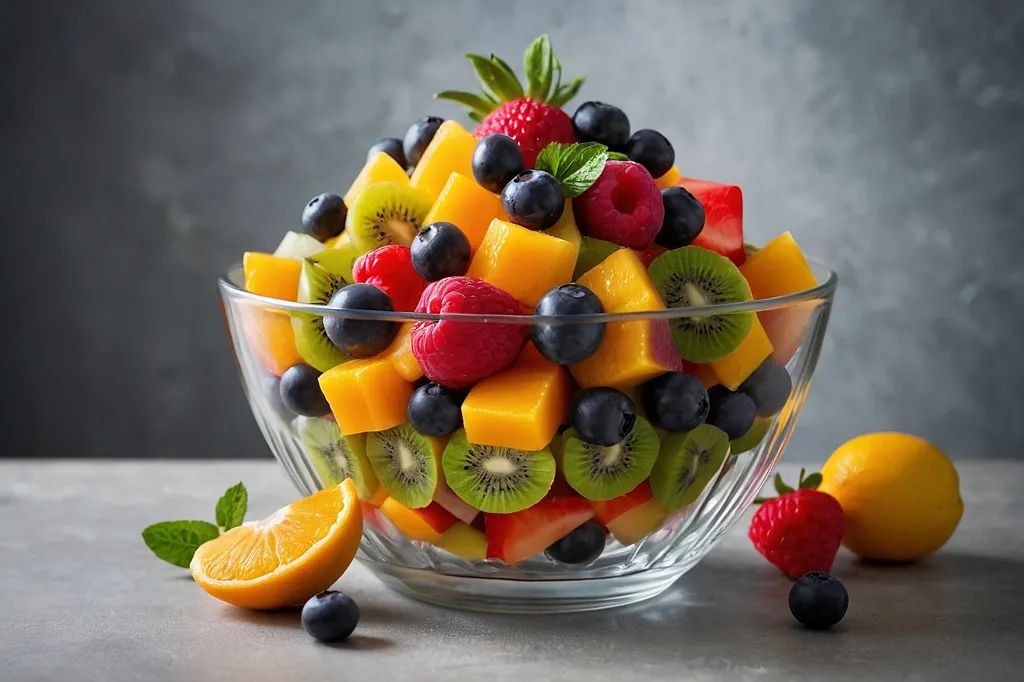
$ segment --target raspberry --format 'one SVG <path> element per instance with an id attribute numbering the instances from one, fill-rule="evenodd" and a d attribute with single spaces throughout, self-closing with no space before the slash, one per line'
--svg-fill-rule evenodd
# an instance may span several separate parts
<path id="1" fill-rule="evenodd" d="M 437 383 L 452 389 L 465 389 L 485 378 L 505 369 L 515 362 L 527 339 L 530 326 L 524 325 L 443 320 L 438 322 L 417 322 L 411 330 L 411 345 L 413 354 L 428 378 Z M 436 314 L 485 314 L 522 315 L 519 303 L 509 294 L 481 280 L 467 277 L 450 277 L 428 285 L 415 311 Z"/>
<path id="2" fill-rule="evenodd" d="M 353 266 L 353 277 L 355 282 L 369 284 L 381 290 L 391 298 L 396 311 L 410 311 L 414 310 L 427 283 L 421 278 L 412 266 L 410 249 L 406 246 L 388 245 L 365 254 L 357 258 Z"/>
<path id="3" fill-rule="evenodd" d="M 576 142 L 575 133 L 571 118 L 562 110 L 540 101 L 529 98 L 520 98 L 505 103 L 486 116 L 474 131 L 475 138 L 480 139 L 488 135 L 499 133 L 509 136 L 520 146 L 526 168 L 533 168 L 538 155 L 543 148 L 552 142 L 556 142 L 567 145 Z"/>
<path id="4" fill-rule="evenodd" d="M 628 161 L 608 161 L 599 179 L 589 188 L 573 200 L 574 215 L 578 225 L 584 234 L 643 252 L 652 245 L 662 226 L 664 215 L 664 207 L 661 195 L 652 176 L 642 165 Z"/>

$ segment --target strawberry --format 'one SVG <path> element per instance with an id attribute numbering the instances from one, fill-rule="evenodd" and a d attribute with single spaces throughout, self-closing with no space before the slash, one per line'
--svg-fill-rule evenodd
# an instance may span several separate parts
<path id="1" fill-rule="evenodd" d="M 816 473 L 806 477 L 801 469 L 798 489 L 794 490 L 784 483 L 780 475 L 775 476 L 775 487 L 779 494 L 778 498 L 754 501 L 761 504 L 752 521 L 748 535 L 759 553 L 794 580 L 811 571 L 829 572 L 841 542 L 843 533 L 843 511 L 836 499 L 815 489 L 821 483 L 821 475 Z"/>
<path id="2" fill-rule="evenodd" d="M 457 91 L 443 91 L 434 97 L 456 102 L 470 108 L 470 118 L 479 124 L 474 133 L 478 139 L 496 133 L 507 135 L 517 142 L 522 152 L 526 168 L 533 168 L 538 154 L 548 144 L 555 142 L 568 145 L 576 141 L 572 118 L 560 108 L 577 94 L 585 79 L 581 77 L 567 84 L 561 83 L 562 71 L 561 63 L 553 52 L 547 34 L 534 40 L 526 49 L 524 56 L 524 67 L 527 81 L 525 89 L 507 63 L 493 54 L 488 57 L 474 54 L 468 55 L 484 90 L 479 94 Z"/>

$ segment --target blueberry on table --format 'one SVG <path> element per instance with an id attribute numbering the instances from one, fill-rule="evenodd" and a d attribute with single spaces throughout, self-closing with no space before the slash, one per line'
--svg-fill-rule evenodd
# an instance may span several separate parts
<path id="1" fill-rule="evenodd" d="M 434 282 L 449 277 L 465 275 L 469 267 L 471 256 L 471 245 L 465 234 L 455 224 L 439 221 L 427 225 L 420 229 L 410 246 L 412 264 L 417 273 L 428 282 Z"/>
<path id="2" fill-rule="evenodd" d="M 798 579 L 791 588 L 788 601 L 791 613 L 800 623 L 811 629 L 826 629 L 835 625 L 841 621 L 847 612 L 849 601 L 848 593 L 843 583 L 830 574 L 821 572 L 810 572 Z"/>
<path id="3" fill-rule="evenodd" d="M 407 404 L 406 415 L 411 426 L 419 433 L 429 436 L 441 436 L 450 434 L 459 428 L 462 423 L 461 405 L 464 395 L 430 381 L 414 390 Z"/>
<path id="4" fill-rule="evenodd" d="M 369 147 L 367 154 L 367 161 L 376 154 L 382 152 L 386 154 L 396 161 L 403 168 L 408 165 L 404 151 L 403 141 L 397 138 L 391 137 L 387 137 L 379 140 Z"/>
<path id="5" fill-rule="evenodd" d="M 627 142 L 624 149 L 626 155 L 633 161 L 643 166 L 657 179 L 669 171 L 675 162 L 674 148 L 665 136 L 655 130 L 643 129 L 634 133 Z"/>
<path id="6" fill-rule="evenodd" d="M 573 123 L 576 135 L 581 141 L 590 141 L 599 143 L 613 149 L 621 148 L 626 144 L 630 136 L 630 123 L 626 114 L 619 108 L 602 102 L 588 101 L 579 106 L 573 116 Z"/>
<path id="7" fill-rule="evenodd" d="M 499 194 L 509 182 L 525 169 L 523 156 L 519 145 L 509 136 L 502 134 L 492 134 L 484 137 L 477 143 L 472 158 L 471 166 L 473 175 L 478 184 L 495 194 Z"/>
<path id="8" fill-rule="evenodd" d="M 531 338 L 538 351 L 549 360 L 557 364 L 566 365 L 581 362 L 594 354 L 603 340 L 606 328 L 604 323 L 558 324 L 536 324 L 531 327 Z M 544 316 L 567 316 L 604 313 L 604 309 L 598 297 L 590 289 L 578 284 L 563 284 L 547 292 L 536 305 L 534 314 Z"/>
<path id="9" fill-rule="evenodd" d="M 428 116 L 422 118 L 411 125 L 404 136 L 403 145 L 404 156 L 408 165 L 414 167 L 419 161 L 427 147 L 432 140 L 438 129 L 445 120 L 435 116 Z"/>
<path id="10" fill-rule="evenodd" d="M 316 639 L 323 642 L 337 642 L 347 639 L 357 626 L 360 616 L 358 606 L 350 596 L 338 591 L 324 591 L 310 598 L 303 607 L 301 613 L 301 621 L 306 632 Z"/>
<path id="11" fill-rule="evenodd" d="M 372 356 L 388 347 L 398 332 L 398 324 L 392 321 L 365 319 L 359 319 L 352 317 L 324 315 L 323 320 L 324 331 L 332 343 L 338 348 L 357 358 L 363 358 Z M 327 306 L 338 311 L 373 311 L 394 312 L 394 306 L 387 294 L 371 285 L 363 283 L 354 283 L 344 287 L 334 294 Z"/>
<path id="12" fill-rule="evenodd" d="M 715 385 L 708 392 L 710 405 L 706 423 L 718 428 L 725 432 L 730 440 L 735 440 L 746 434 L 753 425 L 756 415 L 756 410 L 754 402 L 746 393 L 730 391 L 726 386 Z"/>
<path id="13" fill-rule="evenodd" d="M 693 242 L 703 229 L 705 224 L 705 212 L 703 206 L 692 194 L 682 187 L 670 187 L 661 191 L 663 204 L 665 212 L 661 229 L 655 239 L 655 243 L 669 249 L 674 249 L 689 245 Z"/>
<path id="14" fill-rule="evenodd" d="M 278 383 L 279 391 L 279 402 L 292 412 L 298 415 L 309 417 L 321 417 L 331 412 L 330 406 L 321 389 L 319 383 L 320 372 L 311 366 L 301 363 L 288 368 L 282 375 Z"/>
<path id="15" fill-rule="evenodd" d="M 324 193 L 312 198 L 304 207 L 301 217 L 302 229 L 322 243 L 340 234 L 344 230 L 347 214 L 347 209 L 341 197 L 332 193 Z"/>
<path id="16" fill-rule="evenodd" d="M 748 395 L 754 401 L 757 417 L 771 417 L 780 412 L 791 394 L 792 388 L 792 380 L 786 368 L 777 362 L 773 358 L 769 357 L 741 384 L 738 390 Z"/>
<path id="17" fill-rule="evenodd" d="M 551 545 L 546 549 L 545 554 L 552 560 L 566 564 L 587 564 L 598 558 L 604 550 L 606 541 L 606 534 L 601 525 L 593 521 L 588 521 Z"/>
<path id="18" fill-rule="evenodd" d="M 612 446 L 621 442 L 632 430 L 636 422 L 636 411 L 634 402 L 628 395 L 614 388 L 596 387 L 579 391 L 573 398 L 570 414 L 571 424 L 576 430 L 583 441 L 599 446 Z"/>
<path id="19" fill-rule="evenodd" d="M 642 386 L 641 395 L 649 421 L 656 427 L 673 432 L 691 431 L 705 422 L 709 413 L 710 405 L 709 395 L 703 384 L 697 377 L 679 372 L 671 372 L 651 380 Z"/>
<path id="20" fill-rule="evenodd" d="M 535 170 L 525 170 L 508 183 L 502 191 L 502 207 L 513 223 L 534 230 L 543 230 L 552 227 L 561 217 L 565 204 L 565 200 L 560 183 L 555 177 L 545 171 Z"/>

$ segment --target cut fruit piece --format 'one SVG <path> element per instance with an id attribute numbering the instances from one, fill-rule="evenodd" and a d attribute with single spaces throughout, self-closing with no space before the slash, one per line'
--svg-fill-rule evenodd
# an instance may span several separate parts
<path id="1" fill-rule="evenodd" d="M 570 366 L 571 373 L 581 388 L 603 386 L 614 387 L 627 392 L 639 385 L 666 372 L 681 370 L 681 362 L 672 342 L 669 326 L 666 321 L 639 320 L 632 322 L 607 324 L 603 342 L 594 355 L 582 362 Z M 579 279 L 578 283 L 594 292 L 608 313 L 664 310 L 664 306 L 654 284 L 636 254 L 628 249 L 618 249 Z"/>
<path id="2" fill-rule="evenodd" d="M 629 546 L 640 541 L 659 529 L 668 517 L 670 511 L 655 499 L 650 499 L 622 514 L 607 524 L 608 530 L 619 543 L 624 546 Z"/>
<path id="3" fill-rule="evenodd" d="M 369 252 L 386 245 L 395 244 L 409 247 L 421 226 L 431 206 L 415 189 L 390 182 L 371 184 L 361 192 L 347 214 L 345 232 L 350 234 L 352 244 L 360 254 Z"/>
<path id="4" fill-rule="evenodd" d="M 348 260 L 347 267 L 344 261 L 339 260 L 340 271 L 345 277 L 348 282 L 354 282 L 353 272 L 355 260 L 361 255 L 361 251 L 352 241 L 350 233 L 344 232 L 336 238 L 331 248 L 343 253 Z"/>
<path id="5" fill-rule="evenodd" d="M 590 503 L 581 498 L 563 498 L 541 501 L 519 512 L 506 514 L 486 514 L 485 520 L 487 544 L 487 557 L 499 559 L 508 564 L 513 565 L 543 552 L 549 546 L 595 516 Z"/>
<path id="6" fill-rule="evenodd" d="M 752 426 L 747 433 L 731 442 L 730 454 L 734 456 L 751 450 L 758 446 L 767 434 L 774 420 L 770 418 L 757 418 Z"/>
<path id="7" fill-rule="evenodd" d="M 328 245 L 321 243 L 310 235 L 292 231 L 288 231 L 272 255 L 276 257 L 294 259 L 300 261 L 321 251 Z"/>
<path id="8" fill-rule="evenodd" d="M 245 252 L 243 259 L 244 282 L 246 291 L 262 296 L 287 301 L 296 301 L 298 295 L 299 281 L 302 263 L 294 259 L 275 256 L 269 254 L 253 252 Z"/>
<path id="9" fill-rule="evenodd" d="M 445 525 L 437 522 L 443 517 L 439 514 L 435 516 L 429 513 L 425 514 L 423 509 L 411 509 L 392 497 L 388 497 L 380 507 L 380 512 L 390 520 L 403 536 L 410 540 L 426 542 L 433 544 L 440 540 L 442 531 L 436 530 L 435 525 Z M 452 522 L 447 528 L 457 522 L 452 517 Z M 438 506 L 441 512 L 446 512 Z"/>
<path id="10" fill-rule="evenodd" d="M 405 323 L 400 328 L 391 345 L 381 354 L 390 358 L 397 372 L 408 382 L 415 382 L 423 376 L 423 371 L 412 352 L 411 343 L 411 330 L 414 323 Z"/>
<path id="11" fill-rule="evenodd" d="M 730 453 L 729 437 L 721 430 L 708 424 L 704 424 L 689 432 L 669 434 L 662 443 L 660 453 L 651 475 L 651 485 L 654 496 L 660 503 L 671 510 L 680 509 L 696 501 L 721 468 L 723 463 Z"/>
<path id="12" fill-rule="evenodd" d="M 653 497 L 649 481 L 645 480 L 629 492 L 609 500 L 592 502 L 592 506 L 595 512 L 595 519 L 606 527 L 617 518 L 643 504 Z"/>
<path id="13" fill-rule="evenodd" d="M 463 422 L 468 441 L 473 443 L 532 451 L 543 450 L 555 435 L 567 412 L 572 391 L 571 380 L 566 368 L 547 361 L 530 343 L 512 367 L 480 382 L 472 388 L 462 405 Z"/>
<path id="14" fill-rule="evenodd" d="M 435 543 L 438 547 L 455 555 L 471 561 L 484 560 L 487 554 L 487 540 L 484 533 L 464 523 L 457 523 L 442 534 L 441 538 Z"/>
<path id="15" fill-rule="evenodd" d="M 656 258 L 669 250 L 665 247 L 655 244 L 642 251 L 636 253 L 643 264 L 649 268 L 651 264 Z"/>
<path id="16" fill-rule="evenodd" d="M 582 245 L 582 236 L 575 222 L 571 201 L 567 200 L 565 203 L 562 215 L 556 224 L 543 232 L 549 235 L 563 240 L 573 244 L 578 252 Z"/>
<path id="17" fill-rule="evenodd" d="M 631 431 L 620 443 L 610 446 L 595 445 L 582 440 L 575 429 L 571 429 L 563 435 L 564 447 L 563 472 L 568 484 L 584 497 L 593 501 L 608 501 L 625 494 L 634 489 L 648 477 L 658 456 L 659 440 L 650 424 L 644 419 L 637 417 Z"/>
<path id="18" fill-rule="evenodd" d="M 773 298 L 817 287 L 817 281 L 802 251 L 789 232 L 785 232 L 749 256 L 740 270 L 747 279 L 755 299 Z M 759 312 L 758 316 L 774 348 L 773 357 L 781 364 L 787 364 L 803 341 L 809 321 L 816 303 L 808 302 L 786 307 Z"/>
<path id="19" fill-rule="evenodd" d="M 701 247 L 688 246 L 669 251 L 656 258 L 650 266 L 650 276 L 668 308 L 688 308 L 746 302 L 753 298 L 746 281 L 738 269 L 728 259 Z M 755 319 L 753 311 L 674 318 L 669 322 L 676 349 L 684 360 L 696 363 L 705 363 L 725 357 L 739 347 L 748 334 Z"/>
<path id="20" fill-rule="evenodd" d="M 583 236 L 581 240 L 580 248 L 573 275 L 573 280 L 579 280 L 585 273 L 594 268 L 615 252 L 623 248 L 611 242 L 591 237 Z"/>
<path id="21" fill-rule="evenodd" d="M 307 258 L 302 262 L 298 288 L 298 302 L 326 305 L 337 291 L 351 283 L 351 264 L 343 253 L 334 249 L 326 249 L 315 255 Z M 323 372 L 351 359 L 346 352 L 336 347 L 326 335 L 322 316 L 306 313 L 292 313 L 292 323 L 296 348 L 306 363 Z"/>
<path id="22" fill-rule="evenodd" d="M 439 475 L 437 488 L 434 494 L 434 500 L 459 520 L 467 524 L 472 524 L 479 514 L 479 510 L 471 506 L 454 493 L 448 485 L 443 475 Z"/>
<path id="23" fill-rule="evenodd" d="M 335 485 L 347 479 L 352 479 L 361 501 L 370 501 L 381 487 L 366 455 L 366 435 L 344 436 L 333 419 L 300 417 L 295 420 L 295 427 L 304 450 L 310 458 L 325 488 Z"/>
<path id="24" fill-rule="evenodd" d="M 389 491 L 390 496 L 404 505 L 413 509 L 423 508 L 431 504 L 439 481 L 439 462 L 444 449 L 444 440 L 423 436 L 406 423 L 388 430 L 372 433 L 367 438 L 366 451 L 367 457 L 381 485 Z"/>
<path id="25" fill-rule="evenodd" d="M 292 318 L 286 313 L 267 309 L 248 304 L 242 304 L 238 309 L 241 328 L 251 350 L 261 365 L 274 376 L 280 376 L 290 367 L 300 363 L 304 360 L 296 347 Z"/>
<path id="26" fill-rule="evenodd" d="M 657 189 L 662 190 L 677 185 L 682 178 L 681 174 L 677 167 L 673 165 L 668 172 L 656 179 Z"/>
<path id="27" fill-rule="evenodd" d="M 447 120 L 440 126 L 418 162 L 409 183 L 432 203 L 436 201 L 453 172 L 468 178 L 472 178 L 472 167 L 471 162 L 476 143 L 474 136 L 453 120 Z"/>
<path id="28" fill-rule="evenodd" d="M 570 281 L 576 261 L 578 250 L 571 242 L 498 219 L 491 222 L 483 241 L 472 260 L 467 276 L 483 280 L 509 293 L 520 302 L 532 308 L 545 293 L 556 286 Z"/>
<path id="29" fill-rule="evenodd" d="M 302 604 L 311 596 L 329 588 L 346 570 L 356 554 L 362 535 L 362 511 L 354 484 L 349 480 L 284 507 L 263 520 L 247 522 L 200 546 L 193 557 L 190 567 L 195 582 L 211 596 L 235 606 L 253 609 L 276 609 Z"/>
<path id="30" fill-rule="evenodd" d="M 414 387 L 402 378 L 388 357 L 377 357 L 349 362 L 338 366 L 322 374 L 319 380 L 321 388 L 329 404 L 341 431 L 347 435 L 390 429 L 406 421 L 405 408 Z"/>
<path id="31" fill-rule="evenodd" d="M 483 241 L 491 221 L 495 219 L 509 220 L 502 207 L 500 195 L 493 194 L 479 185 L 470 177 L 453 172 L 424 220 L 425 226 L 437 222 L 447 222 L 456 225 L 468 239 L 474 254 Z"/>
<path id="32" fill-rule="evenodd" d="M 715 380 L 712 384 L 716 383 L 721 384 L 734 391 L 772 354 L 773 347 L 761 324 L 755 315 L 749 332 L 737 348 L 726 356 L 703 365 L 713 374 Z"/>
<path id="33" fill-rule="evenodd" d="M 444 475 L 448 485 L 464 501 L 480 511 L 502 514 L 506 514 L 522 510 L 540 501 L 551 488 L 556 469 L 553 457 L 547 448 L 537 451 L 527 451 L 469 443 L 464 428 L 453 434 L 445 450 L 442 460 Z"/>
<path id="34" fill-rule="evenodd" d="M 687 178 L 683 178 L 675 184 L 683 187 L 697 198 L 705 210 L 705 226 L 692 245 L 709 249 L 729 259 L 736 265 L 742 265 L 746 258 L 743 237 L 743 209 L 742 190 L 737 186 Z"/>
<path id="35" fill-rule="evenodd" d="M 392 158 L 385 153 L 379 152 L 370 157 L 343 198 L 345 205 L 351 210 L 359 195 L 370 185 L 385 182 L 395 183 L 404 186 L 409 186 L 409 178 L 405 170 Z"/>
<path id="36" fill-rule="evenodd" d="M 378 509 L 389 496 L 388 492 L 383 486 L 378 484 L 378 487 L 375 493 L 365 502 L 370 506 Z"/>

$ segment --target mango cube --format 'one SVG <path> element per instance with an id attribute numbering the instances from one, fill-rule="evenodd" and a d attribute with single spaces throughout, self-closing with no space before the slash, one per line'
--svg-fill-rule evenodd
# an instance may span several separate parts
<path id="1" fill-rule="evenodd" d="M 336 366 L 320 376 L 319 381 L 323 393 L 329 404 L 342 433 L 346 435 L 387 430 L 406 422 L 406 405 L 414 387 L 398 373 L 390 357 L 383 355 L 372 358 L 350 361 Z"/>
<path id="2" fill-rule="evenodd" d="M 471 177 L 452 172 L 424 221 L 424 225 L 442 221 L 454 224 L 467 236 L 474 254 L 483 241 L 488 228 L 493 219 L 509 220 L 502 207 L 501 197 L 483 188 Z"/>
<path id="3" fill-rule="evenodd" d="M 681 174 L 677 167 L 673 165 L 664 175 L 656 179 L 656 185 L 659 190 L 662 190 L 676 185 L 682 178 Z"/>
<path id="4" fill-rule="evenodd" d="M 346 206 L 351 207 L 359 193 L 369 185 L 382 182 L 393 182 L 407 187 L 410 181 L 405 169 L 400 166 L 394 159 L 384 152 L 378 152 L 368 160 L 344 196 L 343 199 Z"/>
<path id="5" fill-rule="evenodd" d="M 575 222 L 571 201 L 567 200 L 561 217 L 555 225 L 543 232 L 573 244 L 577 250 L 577 254 L 582 245 L 582 236 Z"/>
<path id="6" fill-rule="evenodd" d="M 284 312 L 259 308 L 254 305 L 242 304 L 238 310 L 242 332 L 258 361 L 267 371 L 276 376 L 280 376 L 290 367 L 304 361 L 296 348 L 294 333 L 290 315 Z"/>
<path id="7" fill-rule="evenodd" d="M 471 160 L 476 144 L 475 137 L 455 121 L 449 120 L 441 124 L 428 146 L 422 155 L 409 182 L 411 186 L 419 191 L 432 203 L 436 201 L 452 173 L 458 173 L 468 178 L 472 176 Z"/>
<path id="8" fill-rule="evenodd" d="M 709 370 L 717 383 L 725 386 L 731 390 L 736 390 L 762 363 L 766 358 L 772 354 L 773 346 L 760 322 L 755 318 L 754 323 L 747 335 L 738 347 L 726 356 L 702 366 L 705 372 Z M 699 372 L 702 381 L 706 381 L 706 373 L 703 378 Z"/>
<path id="9" fill-rule="evenodd" d="M 414 323 L 406 323 L 401 326 L 392 343 L 382 354 L 390 358 L 397 372 L 408 382 L 415 382 L 423 376 L 423 371 L 418 362 L 412 353 L 411 342 L 411 330 Z"/>
<path id="10" fill-rule="evenodd" d="M 299 279 L 302 265 L 300 260 L 275 256 L 266 253 L 246 252 L 243 257 L 244 284 L 246 291 L 259 295 L 286 301 L 297 301 Z"/>

